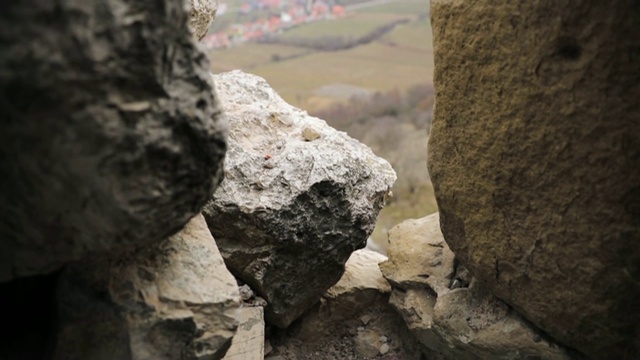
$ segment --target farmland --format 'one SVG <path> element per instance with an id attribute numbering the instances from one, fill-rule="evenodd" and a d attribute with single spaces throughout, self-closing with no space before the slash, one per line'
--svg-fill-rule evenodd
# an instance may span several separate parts
<path id="1" fill-rule="evenodd" d="M 276 44 L 250 43 L 227 49 L 217 49 L 211 53 L 213 73 L 241 69 L 263 77 L 290 103 L 310 111 L 316 111 L 333 103 L 345 100 L 343 93 L 332 96 L 325 91 L 319 94 L 317 90 L 325 85 L 344 84 L 361 88 L 374 92 L 394 89 L 405 90 L 414 85 L 432 82 L 433 71 L 430 22 L 427 17 L 428 3 L 424 0 L 411 0 L 399 2 L 383 3 L 373 6 L 356 5 L 357 9 L 349 13 L 343 18 L 300 25 L 284 32 Z M 293 39 L 305 39 L 309 40 L 346 38 L 359 39 L 374 30 L 399 19 L 407 19 L 407 23 L 395 26 L 391 31 L 368 43 L 339 51 L 319 51 L 305 47 L 285 44 Z"/>
<path id="2" fill-rule="evenodd" d="M 263 77 L 289 103 L 325 118 L 327 122 L 370 146 L 379 155 L 390 161 L 398 174 L 398 181 L 394 187 L 394 200 L 382 211 L 373 235 L 375 241 L 384 245 L 387 230 L 404 219 L 424 216 L 437 210 L 432 186 L 428 178 L 426 166 L 426 145 L 432 98 L 432 90 L 427 91 L 426 99 L 404 100 L 404 96 L 418 87 L 432 89 L 433 67 L 433 53 L 427 0 L 362 2 L 348 7 L 344 17 L 335 19 L 302 24 L 287 30 L 268 43 L 249 42 L 240 46 L 213 50 L 210 55 L 213 73 L 240 69 Z M 375 111 L 375 102 L 354 103 L 354 97 L 364 98 L 379 93 L 389 104 L 389 110 L 381 113 Z M 351 106 L 359 106 L 364 110 L 356 115 L 339 115 Z M 330 48 L 337 43 L 339 50 L 323 51 L 322 46 Z"/>

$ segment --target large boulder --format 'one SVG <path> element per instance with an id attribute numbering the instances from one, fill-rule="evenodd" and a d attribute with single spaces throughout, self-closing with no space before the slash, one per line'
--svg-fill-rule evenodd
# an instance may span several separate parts
<path id="1" fill-rule="evenodd" d="M 640 312 L 637 307 L 640 296 L 640 139 L 640 80 L 640 36 L 640 8 L 635 2 L 583 0 L 516 2 L 487 2 L 431 0 L 431 14 L 434 36 L 436 105 L 429 149 L 429 169 L 435 188 L 445 240 L 462 263 L 494 293 L 555 338 L 593 358 L 637 358 L 640 353 Z"/>
<path id="2" fill-rule="evenodd" d="M 229 268 L 268 301 L 265 315 L 267 322 L 284 328 L 316 302 L 325 291 L 339 280 L 344 270 L 344 264 L 355 249 L 364 247 L 396 176 L 390 165 L 384 160 L 374 155 L 368 147 L 331 128 L 322 120 L 308 116 L 306 112 L 288 105 L 262 78 L 236 71 L 215 76 L 221 104 L 229 123 L 229 150 L 225 163 L 225 179 L 203 211 Z"/>
<path id="3" fill-rule="evenodd" d="M 57 342 L 54 360 L 113 360 L 177 360 L 208 360 L 221 359 L 230 345 L 237 326 L 236 312 L 241 303 L 235 279 L 228 271 L 202 216 L 194 218 L 177 234 L 133 254 L 120 254 L 116 257 L 68 265 L 62 272 L 58 289 L 58 317 Z"/>
<path id="4" fill-rule="evenodd" d="M 424 346 L 448 359 L 465 360 L 489 359 L 504 360 L 533 359 L 570 359 L 569 354 L 562 348 L 546 339 L 544 334 L 530 324 L 505 304 L 496 298 L 470 275 L 457 261 L 445 242 L 439 225 L 439 214 L 435 213 L 424 218 L 406 221 L 393 228 L 389 234 L 388 261 L 380 265 L 383 274 L 393 287 L 390 302 L 402 316 L 410 330 Z"/>
<path id="5" fill-rule="evenodd" d="M 0 5 L 0 116 L 3 125 L 0 134 L 0 188 L 2 200 L 0 208 L 0 282 L 27 275 L 52 272 L 66 262 L 88 254 L 161 240 L 179 229 L 203 207 L 221 178 L 221 164 L 225 150 L 224 127 L 220 122 L 206 55 L 197 50 L 187 26 L 188 14 L 182 1 L 143 2 L 126 0 L 102 1 L 70 1 L 26 0 Z"/>

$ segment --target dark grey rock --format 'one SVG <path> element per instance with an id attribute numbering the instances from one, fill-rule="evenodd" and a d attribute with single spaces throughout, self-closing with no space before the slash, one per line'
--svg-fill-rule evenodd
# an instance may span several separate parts
<path id="1" fill-rule="evenodd" d="M 158 241 L 177 231 L 203 207 L 221 178 L 221 162 L 225 151 L 224 126 L 220 123 L 206 56 L 197 50 L 187 26 L 188 15 L 182 0 L 139 1 L 134 0 L 53 2 L 48 0 L 3 1 L 0 7 L 0 158 L 0 282 L 27 275 L 51 272 L 66 262 L 92 253 Z"/>
<path id="2" fill-rule="evenodd" d="M 236 71 L 215 76 L 222 106 L 230 124 L 229 151 L 225 164 L 225 179 L 203 211 L 229 269 L 269 302 L 265 313 L 267 322 L 284 328 L 320 299 L 321 295 L 341 278 L 346 260 L 355 249 L 364 247 L 368 236 L 373 230 L 378 213 L 383 206 L 396 175 L 386 161 L 374 155 L 368 147 L 329 127 L 325 122 L 287 104 L 259 77 Z"/>

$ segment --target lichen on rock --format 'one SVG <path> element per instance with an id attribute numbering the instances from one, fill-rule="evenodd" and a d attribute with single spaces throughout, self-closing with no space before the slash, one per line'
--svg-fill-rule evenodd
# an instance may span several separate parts
<path id="1" fill-rule="evenodd" d="M 640 349 L 638 300 L 640 296 L 640 170 L 640 98 L 639 63 L 640 37 L 629 35 L 640 33 L 640 8 L 636 2 L 590 0 L 503 2 L 431 0 L 434 47 L 436 105 L 429 145 L 429 168 L 439 208 L 444 237 L 456 256 L 489 290 L 558 341 L 594 359 L 614 358 L 637 359 Z"/>

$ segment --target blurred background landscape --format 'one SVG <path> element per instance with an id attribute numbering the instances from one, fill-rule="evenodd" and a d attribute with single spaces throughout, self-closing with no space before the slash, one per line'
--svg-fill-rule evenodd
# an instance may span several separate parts
<path id="1" fill-rule="evenodd" d="M 393 189 L 394 196 L 380 214 L 373 236 L 374 241 L 386 249 L 388 230 L 405 219 L 422 217 L 438 210 L 426 167 L 427 145 L 434 95 L 432 82 L 433 54 L 428 0 L 374 1 L 352 0 L 335 1 L 323 0 L 229 0 L 220 4 L 216 20 L 203 42 L 210 54 L 212 72 L 217 73 L 238 69 L 261 76 L 289 103 L 305 110 L 371 147 L 375 153 L 389 161 L 397 173 L 398 179 Z"/>

